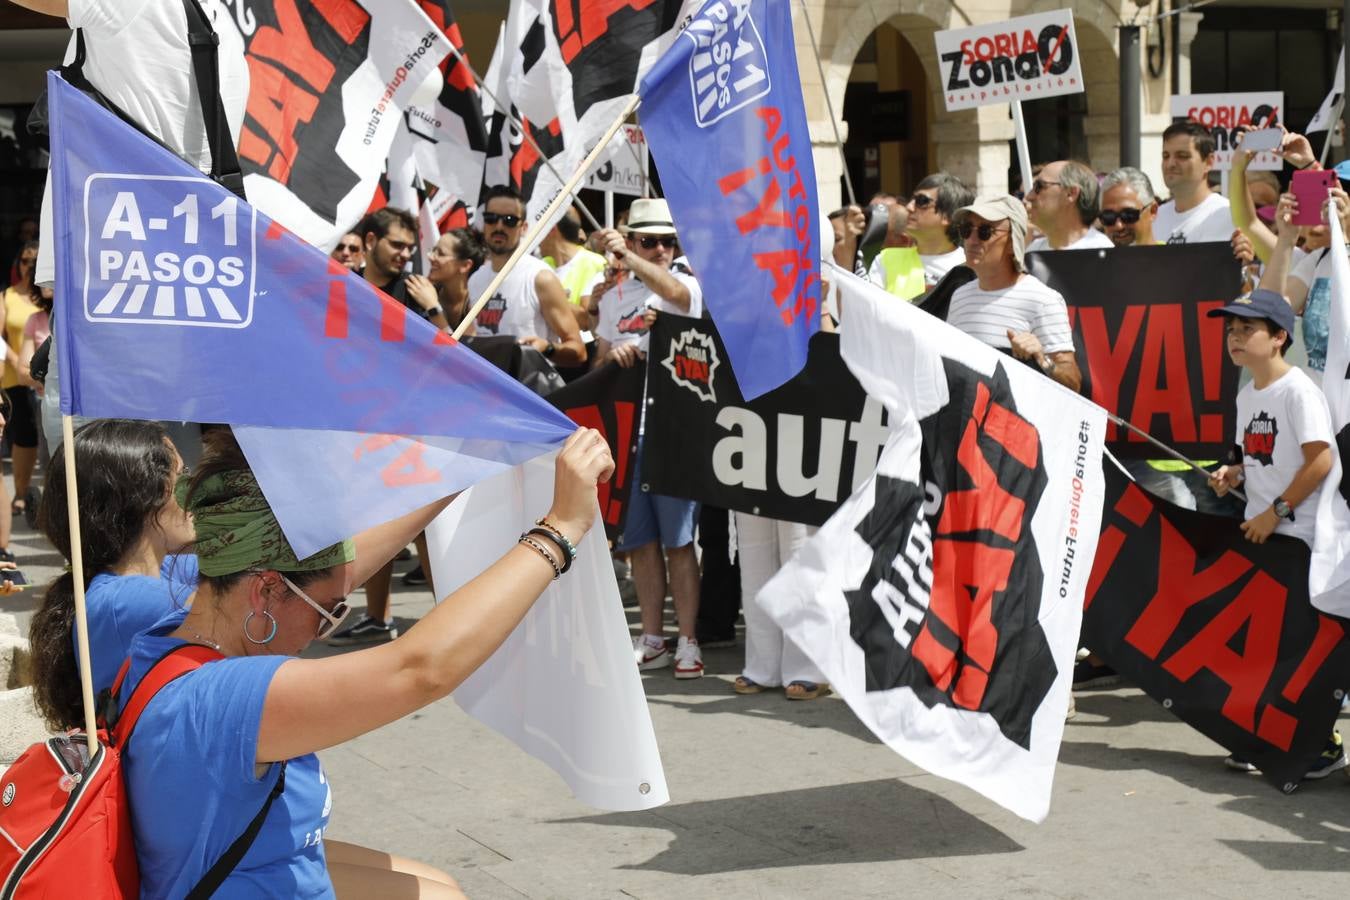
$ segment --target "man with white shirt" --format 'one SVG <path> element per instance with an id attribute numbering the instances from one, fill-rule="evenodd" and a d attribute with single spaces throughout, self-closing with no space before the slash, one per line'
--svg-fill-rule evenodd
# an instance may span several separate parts
<path id="1" fill-rule="evenodd" d="M 1173 198 L 1160 206 L 1154 221 L 1153 232 L 1157 239 L 1166 243 L 1229 242 L 1235 229 L 1228 200 L 1210 188 L 1208 177 L 1212 167 L 1215 144 L 1211 131 L 1195 122 L 1175 122 L 1163 132 L 1162 166 L 1164 182 Z"/>
<path id="2" fill-rule="evenodd" d="M 1013 196 L 1005 195 L 966 206 L 958 212 L 958 232 L 962 239 L 968 265 L 978 278 L 954 291 L 947 316 L 948 323 L 993 347 L 1010 352 L 1016 358 L 1034 365 L 1049 377 L 1077 392 L 1081 386 L 1081 374 L 1077 364 L 1064 297 L 1027 272 L 1023 258 L 1028 215 L 1022 202 Z"/>
<path id="3" fill-rule="evenodd" d="M 551 268 L 540 258 L 527 254 L 518 261 L 474 320 L 478 335 L 514 335 L 520 344 L 533 347 L 558 366 L 575 366 L 586 362 L 586 350 L 565 289 Z M 501 185 L 488 188 L 481 221 L 490 265 L 481 266 L 470 278 L 468 285 L 471 300 L 476 302 L 517 249 L 526 227 L 524 198 L 513 187 Z"/>
<path id="4" fill-rule="evenodd" d="M 1095 173 L 1085 165 L 1074 161 L 1056 161 L 1046 165 L 1035 179 L 1026 199 L 1031 223 L 1043 232 L 1043 236 L 1032 242 L 1026 251 L 1108 249 L 1115 246 L 1108 237 L 1093 227 L 1099 212 L 1099 188 Z"/>
<path id="5" fill-rule="evenodd" d="M 903 248 L 882 249 L 868 271 L 869 281 L 899 295 L 910 293 L 905 299 L 917 300 L 935 286 L 953 267 L 965 264 L 965 255 L 959 244 L 955 221 L 957 211 L 974 200 L 974 193 L 958 178 L 945 172 L 938 172 L 925 177 L 916 187 L 906 207 L 908 219 L 903 230 L 914 242 L 919 264 L 922 268 L 922 291 L 895 291 L 895 285 L 906 281 L 906 266 L 909 262 Z"/>

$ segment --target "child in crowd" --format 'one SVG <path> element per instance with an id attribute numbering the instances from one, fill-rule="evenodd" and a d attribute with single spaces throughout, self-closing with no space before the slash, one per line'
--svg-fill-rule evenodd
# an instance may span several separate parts
<path id="1" fill-rule="evenodd" d="M 1259 288 L 1208 315 L 1224 317 L 1227 350 L 1234 363 L 1247 369 L 1252 378 L 1237 397 L 1237 441 L 1241 448 L 1241 462 L 1220 467 L 1211 477 L 1211 485 L 1220 496 L 1242 483 L 1246 496 L 1245 520 L 1241 526 L 1246 538 L 1255 543 L 1264 543 L 1272 533 L 1286 534 L 1312 544 L 1318 503 L 1326 477 L 1333 468 L 1331 419 L 1323 393 L 1305 372 L 1286 361 L 1285 353 L 1291 343 L 1295 317 L 1292 308 L 1280 294 Z M 1347 765 L 1340 735 L 1334 731 L 1327 745 L 1304 778 L 1322 778 Z M 1230 756 L 1225 763 L 1242 771 L 1254 771 L 1252 764 Z"/>

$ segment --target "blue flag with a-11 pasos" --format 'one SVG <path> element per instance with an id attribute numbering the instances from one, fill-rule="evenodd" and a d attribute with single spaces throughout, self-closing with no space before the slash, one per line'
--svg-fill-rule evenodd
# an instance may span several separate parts
<path id="1" fill-rule="evenodd" d="M 87 416 L 228 423 L 236 430 L 288 537 L 301 556 L 556 447 L 575 427 L 565 416 L 471 350 L 458 343 L 147 138 L 52 73 L 48 74 L 57 273 L 55 302 L 62 412 Z"/>
<path id="2" fill-rule="evenodd" d="M 743 394 L 749 400 L 790 380 L 805 365 L 809 337 L 818 329 L 821 297 L 819 216 L 814 169 L 793 37 L 790 0 L 709 0 L 641 83 L 642 123 L 683 246 L 703 287 L 705 301 L 721 335 Z"/>

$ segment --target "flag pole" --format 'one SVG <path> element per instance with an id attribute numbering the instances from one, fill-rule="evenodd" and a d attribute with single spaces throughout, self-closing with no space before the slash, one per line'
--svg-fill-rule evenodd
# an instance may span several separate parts
<path id="1" fill-rule="evenodd" d="M 810 16 L 810 11 L 806 5 L 806 0 L 801 0 L 802 11 L 821 82 L 821 90 L 824 97 L 827 111 L 839 151 L 846 190 L 850 205 L 857 206 L 857 199 L 848 169 L 848 164 L 841 135 L 831 99 L 827 87 L 824 69 Z"/>
<path id="2" fill-rule="evenodd" d="M 1126 420 L 1108 412 L 1106 417 L 1114 423 L 1131 431 L 1140 436 L 1173 458 L 1186 464 L 1196 471 L 1200 472 L 1208 478 L 1212 474 L 1197 462 L 1187 457 Z M 1231 488 L 1228 492 L 1244 502 L 1248 499 L 1241 491 L 1235 488 Z"/>
<path id="3" fill-rule="evenodd" d="M 74 592 L 77 652 L 88 751 L 91 759 L 98 751 L 96 713 L 92 682 L 92 674 L 80 526 L 78 508 L 78 492 L 72 415 L 62 415 L 62 427 L 70 544 L 71 548 L 71 566 Z"/>
<path id="4" fill-rule="evenodd" d="M 1022 179 L 1022 189 L 1024 197 L 1032 191 L 1032 164 L 1030 158 L 1028 141 L 1022 107 L 1019 100 L 1013 100 L 1010 104 L 1015 127 L 1015 137 Z"/>
<path id="5" fill-rule="evenodd" d="M 538 155 L 540 160 L 555 178 L 562 182 L 563 178 L 547 156 L 534 139 L 521 119 L 512 114 L 509 106 L 504 106 L 462 53 L 450 41 L 450 49 L 458 61 L 464 65 L 479 87 L 515 126 L 520 132 L 523 138 Z M 601 230 L 603 227 L 583 203 L 578 205 L 583 216 L 594 230 Z M 569 198 L 572 192 L 568 191 Z"/>
<path id="6" fill-rule="evenodd" d="M 591 151 L 565 183 L 545 210 L 531 225 L 502 269 L 496 272 L 492 280 L 453 333 L 453 338 L 459 340 L 520 259 L 536 244 L 541 224 L 548 222 L 563 205 L 570 202 L 572 193 L 606 149 L 610 141 L 631 114 L 637 109 L 641 102 L 641 97 L 634 93 Z"/>

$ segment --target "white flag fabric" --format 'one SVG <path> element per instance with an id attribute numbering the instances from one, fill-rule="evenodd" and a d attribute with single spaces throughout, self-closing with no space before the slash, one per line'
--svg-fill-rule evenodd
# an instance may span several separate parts
<path id="1" fill-rule="evenodd" d="M 874 473 L 760 593 L 760 602 L 869 728 L 891 748 L 931 773 L 965 784 L 1024 818 L 1039 822 L 1048 814 L 1054 770 L 1067 712 L 1084 595 L 1096 548 L 1104 494 L 1102 464 L 1106 412 L 1030 368 L 835 266 L 828 273 L 842 295 L 841 351 L 865 390 L 889 408 L 894 429 Z"/>
<path id="2" fill-rule="evenodd" d="M 1309 133 L 1329 130 L 1333 125 L 1333 119 L 1336 106 L 1344 95 L 1344 83 L 1345 51 L 1343 47 L 1335 71 L 1333 87 L 1322 103 L 1314 117 L 1305 130 L 1305 133 Z"/>
<path id="3" fill-rule="evenodd" d="M 456 702 L 472 715 L 557 771 L 580 801 L 600 809 L 620 811 L 648 809 L 668 802 L 669 795 L 643 688 L 632 654 L 632 645 L 598 512 L 596 524 L 581 543 L 572 570 L 550 586 L 499 650 L 455 692 Z M 554 455 L 527 462 L 462 494 L 426 531 L 436 592 L 442 598 L 476 576 L 486 564 L 509 550 L 529 524 L 545 512 L 553 491 Z"/>
<path id="4" fill-rule="evenodd" d="M 1350 338 L 1350 261 L 1347 256 L 1344 233 L 1337 217 L 1333 215 L 1329 224 L 1332 271 L 1330 283 L 1329 329 L 1326 362 L 1322 384 L 1331 416 L 1333 434 L 1337 435 L 1337 446 L 1332 447 L 1333 467 L 1325 480 L 1318 505 L 1309 578 L 1309 593 L 1313 605 L 1324 612 L 1340 616 L 1350 616 L 1350 509 L 1346 503 L 1342 481 L 1346 466 L 1338 447 L 1350 447 Z"/>

